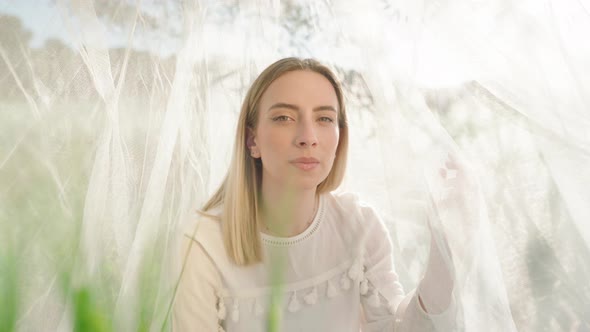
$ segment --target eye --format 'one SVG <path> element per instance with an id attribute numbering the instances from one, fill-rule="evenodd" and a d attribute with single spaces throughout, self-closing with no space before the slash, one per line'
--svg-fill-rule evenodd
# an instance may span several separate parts
<path id="1" fill-rule="evenodd" d="M 288 116 L 282 115 L 280 116 L 279 116 L 272 118 L 273 121 L 278 122 L 283 122 L 288 121 L 291 119 Z"/>
<path id="2" fill-rule="evenodd" d="M 322 122 L 326 122 L 333 123 L 334 121 L 335 120 L 329 117 L 321 117 L 318 119 Z"/>

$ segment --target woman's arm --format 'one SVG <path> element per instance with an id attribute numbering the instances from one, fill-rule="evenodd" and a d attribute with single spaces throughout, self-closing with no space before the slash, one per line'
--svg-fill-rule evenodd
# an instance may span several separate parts
<path id="1" fill-rule="evenodd" d="M 180 255 L 181 255 L 182 268 L 176 293 L 173 310 L 172 325 L 172 330 L 176 332 L 189 331 L 218 331 L 218 326 L 217 306 L 218 298 L 217 293 L 220 288 L 221 284 L 219 273 L 214 264 L 201 245 L 193 239 L 185 236 L 182 242 Z"/>
<path id="2" fill-rule="evenodd" d="M 448 257 L 448 261 L 444 259 L 442 251 L 433 234 L 431 237 L 429 261 L 427 267 L 424 277 L 419 286 L 419 302 L 421 306 L 427 313 L 438 314 L 447 310 L 452 302 L 452 296 L 454 285 L 454 278 L 448 266 L 452 264 L 451 257 Z M 447 247 L 444 242 L 439 244 Z M 443 237 L 439 241 L 446 241 Z"/>
<path id="3" fill-rule="evenodd" d="M 363 212 L 364 224 L 368 227 L 365 243 L 365 257 L 364 261 L 365 275 L 369 282 L 369 290 L 367 295 L 379 294 L 378 306 L 371 305 L 369 298 L 365 296 L 361 297 L 364 316 L 363 331 L 394 331 L 398 332 L 415 331 L 444 331 L 451 330 L 455 322 L 455 306 L 451 296 L 453 287 L 452 278 L 448 284 L 444 278 L 450 278 L 451 274 L 444 275 L 446 266 L 440 263 L 444 261 L 440 258 L 441 254 L 436 245 L 432 246 L 430 259 L 426 274 L 418 289 L 404 296 L 393 266 L 392 247 L 388 231 L 376 214 L 373 209 L 364 207 Z M 419 304 L 421 298 L 424 305 Z"/>

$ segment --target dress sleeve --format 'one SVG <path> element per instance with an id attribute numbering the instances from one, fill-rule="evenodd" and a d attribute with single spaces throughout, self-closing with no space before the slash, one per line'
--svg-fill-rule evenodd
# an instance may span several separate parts
<path id="1" fill-rule="evenodd" d="M 447 331 L 454 319 L 453 312 L 454 302 L 448 310 L 439 314 L 433 315 L 426 313 L 420 305 L 417 291 L 412 291 L 406 295 L 395 271 L 393 261 L 392 246 L 388 230 L 372 208 L 368 207 L 362 207 L 362 222 L 364 230 L 364 249 L 363 260 L 364 276 L 369 288 L 364 291 L 361 284 L 361 300 L 363 316 L 362 331 L 366 332 L 381 331 L 407 332 L 414 331 Z"/>
<path id="2" fill-rule="evenodd" d="M 180 253 L 183 266 L 180 276 L 173 309 L 172 322 L 172 330 L 176 332 L 201 330 L 199 331 L 219 331 L 217 306 L 218 298 L 218 292 L 221 288 L 221 281 L 219 273 L 212 260 L 200 244 L 192 238 L 185 235 L 183 238 Z"/>

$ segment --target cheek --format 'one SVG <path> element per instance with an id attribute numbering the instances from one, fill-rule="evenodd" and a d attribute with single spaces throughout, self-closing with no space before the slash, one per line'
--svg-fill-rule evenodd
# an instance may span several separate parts
<path id="1" fill-rule="evenodd" d="M 258 145 L 260 146 L 261 152 L 264 156 L 265 154 L 267 158 L 273 155 L 285 150 L 285 145 L 288 144 L 288 135 L 286 135 L 285 130 L 280 130 L 283 128 L 265 128 L 265 130 L 259 132 L 259 138 Z"/>
<path id="2" fill-rule="evenodd" d="M 338 129 L 334 129 L 328 133 L 324 139 L 325 144 L 328 150 L 331 152 L 335 153 L 339 142 L 339 131 Z"/>

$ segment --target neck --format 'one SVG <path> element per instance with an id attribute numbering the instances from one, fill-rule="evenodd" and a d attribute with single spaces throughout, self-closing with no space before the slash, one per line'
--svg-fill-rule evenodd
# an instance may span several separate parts
<path id="1" fill-rule="evenodd" d="M 283 237 L 291 237 L 299 234 L 306 230 L 313 220 L 317 209 L 318 202 L 315 188 L 306 190 L 291 188 L 275 188 L 265 187 L 263 182 L 261 195 L 262 223 L 261 228 L 263 232 L 271 235 Z"/>

